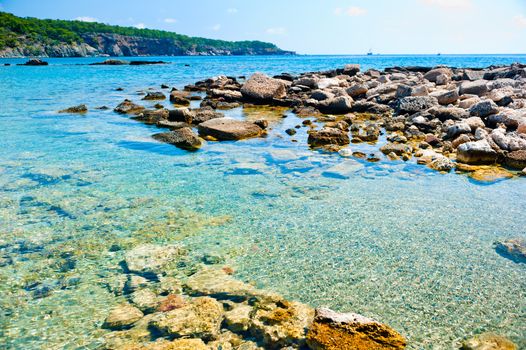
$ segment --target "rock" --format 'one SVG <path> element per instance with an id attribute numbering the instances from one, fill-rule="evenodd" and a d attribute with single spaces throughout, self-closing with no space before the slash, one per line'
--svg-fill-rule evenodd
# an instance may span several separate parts
<path id="1" fill-rule="evenodd" d="M 147 343 L 141 346 L 119 347 L 118 350 L 210 350 L 211 348 L 206 345 L 202 339 L 176 339 L 171 341 L 164 339 L 157 339 L 155 342 Z"/>
<path id="2" fill-rule="evenodd" d="M 340 80 L 335 78 L 323 78 L 318 81 L 318 85 L 317 83 L 319 89 L 325 89 L 333 87 L 339 87 L 340 84 Z"/>
<path id="3" fill-rule="evenodd" d="M 514 110 L 504 110 L 497 114 L 489 115 L 486 119 L 487 125 L 494 128 L 498 126 L 498 124 L 504 124 L 509 130 L 517 129 L 519 125 L 525 121 L 524 117 L 523 117 Z"/>
<path id="4" fill-rule="evenodd" d="M 353 76 L 360 72 L 360 65 L 358 64 L 348 64 L 344 66 L 343 71 L 342 73 L 346 75 Z"/>
<path id="5" fill-rule="evenodd" d="M 255 137 L 257 137 L 261 135 L 263 131 L 258 125 L 247 121 L 243 121 L 227 118 L 215 118 L 199 124 L 198 129 L 200 135 L 211 136 L 219 140 L 237 140 Z"/>
<path id="6" fill-rule="evenodd" d="M 169 121 L 178 122 L 183 122 L 187 124 L 191 124 L 193 121 L 194 116 L 195 118 L 195 112 L 187 108 L 176 108 L 178 109 L 171 110 L 169 111 L 168 118 Z"/>
<path id="7" fill-rule="evenodd" d="M 474 81 L 483 79 L 484 75 L 484 71 L 482 70 L 465 70 L 462 76 L 463 81 L 464 80 L 467 80 Z"/>
<path id="8" fill-rule="evenodd" d="M 508 339 L 498 335 L 491 333 L 486 333 L 474 337 L 462 343 L 461 350 L 514 350 L 518 349 L 516 345 Z"/>
<path id="9" fill-rule="evenodd" d="M 144 315 L 139 309 L 128 304 L 124 304 L 119 306 L 112 309 L 103 324 L 103 328 L 106 328 L 116 330 L 130 328 L 133 324 L 141 319 Z"/>
<path id="10" fill-rule="evenodd" d="M 115 59 L 108 59 L 102 62 L 91 63 L 90 65 L 127 65 L 128 63 L 127 61 Z"/>
<path id="11" fill-rule="evenodd" d="M 32 66 L 45 66 L 49 65 L 49 63 L 45 61 L 43 61 L 39 59 L 30 59 L 23 64 L 19 64 L 17 65 Z"/>
<path id="12" fill-rule="evenodd" d="M 315 147 L 332 144 L 337 145 L 345 145 L 350 143 L 350 139 L 346 131 L 336 128 L 325 127 L 320 130 L 316 131 L 316 130 L 310 132 L 308 138 L 308 144 L 313 147 Z"/>
<path id="13" fill-rule="evenodd" d="M 159 304 L 159 301 L 157 295 L 149 289 L 143 289 L 134 292 L 130 298 L 133 304 L 144 313 L 150 313 L 156 310 Z"/>
<path id="14" fill-rule="evenodd" d="M 207 340 L 214 339 L 219 333 L 224 311 L 222 305 L 214 299 L 207 297 L 200 297 L 192 300 L 190 303 L 183 307 L 157 315 L 150 321 L 150 326 L 161 333 L 171 337 L 180 338 L 192 337 Z"/>
<path id="15" fill-rule="evenodd" d="M 162 100 L 166 99 L 166 96 L 161 92 L 148 92 L 144 98 L 143 96 L 143 100 Z"/>
<path id="16" fill-rule="evenodd" d="M 478 141 L 465 143 L 459 146 L 457 150 L 457 160 L 462 163 L 471 164 L 493 164 L 497 159 L 497 152 L 491 148 L 487 140 L 480 140 Z"/>
<path id="17" fill-rule="evenodd" d="M 258 119 L 254 121 L 254 124 L 258 126 L 262 129 L 264 130 L 268 128 L 269 124 L 268 120 L 262 119 Z"/>
<path id="18" fill-rule="evenodd" d="M 310 97 L 313 99 L 315 99 L 317 101 L 321 101 L 329 99 L 334 98 L 334 94 L 328 91 L 320 90 L 314 90 L 311 95 Z"/>
<path id="19" fill-rule="evenodd" d="M 234 278 L 221 269 L 204 269 L 189 277 L 186 283 L 186 285 L 190 295 L 201 296 L 209 296 L 219 300 L 224 300 L 243 301 L 257 294 L 256 288 Z"/>
<path id="20" fill-rule="evenodd" d="M 179 245 L 166 245 L 162 246 L 151 244 L 144 244 L 134 248 L 126 253 L 124 259 L 128 270 L 141 275 L 159 274 L 165 272 L 170 267 L 174 267 L 187 252 Z"/>
<path id="21" fill-rule="evenodd" d="M 244 97 L 250 100 L 254 100 L 262 102 L 267 101 L 274 99 L 280 99 L 286 97 L 286 87 L 285 83 L 281 80 L 271 78 L 261 73 L 254 73 L 246 82 L 241 89 L 241 92 Z"/>
<path id="22" fill-rule="evenodd" d="M 488 92 L 487 80 L 478 80 L 476 81 L 470 82 L 466 81 L 461 83 L 459 93 L 462 95 L 469 94 L 473 95 L 482 96 L 486 95 Z"/>
<path id="23" fill-rule="evenodd" d="M 431 82 L 437 82 L 437 78 L 438 78 L 443 75 L 447 77 L 451 77 L 453 73 L 452 72 L 450 68 L 440 67 L 441 68 L 436 68 L 431 70 L 424 75 L 424 78 L 430 81 Z"/>
<path id="24" fill-rule="evenodd" d="M 352 109 L 352 105 L 353 101 L 351 97 L 343 96 L 340 96 L 332 98 L 320 102 L 317 106 L 319 110 L 323 113 L 332 114 L 344 114 L 349 113 Z"/>
<path id="25" fill-rule="evenodd" d="M 296 302 L 291 302 L 281 299 L 260 302 L 256 303 L 252 317 L 252 322 L 250 326 L 250 333 L 258 339 L 261 339 L 266 349 L 278 349 L 290 346 L 294 348 L 300 348 L 305 346 L 305 341 L 306 331 L 312 322 L 314 315 L 314 310 L 303 304 Z"/>
<path id="26" fill-rule="evenodd" d="M 288 135 L 292 136 L 296 134 L 297 132 L 297 130 L 293 128 L 288 128 L 290 129 L 286 129 L 285 131 Z"/>
<path id="27" fill-rule="evenodd" d="M 162 64 L 166 64 L 169 62 L 159 61 L 152 61 L 140 60 L 136 60 L 134 61 L 130 61 L 129 64 L 133 66 L 150 65 Z"/>
<path id="28" fill-rule="evenodd" d="M 447 120 L 459 120 L 467 118 L 469 116 L 468 112 L 461 108 L 453 107 L 434 107 L 428 110 L 429 113 L 443 122 Z"/>
<path id="29" fill-rule="evenodd" d="M 82 104 L 75 106 L 64 109 L 59 111 L 59 113 L 77 113 L 81 114 L 89 112 L 88 111 L 88 109 L 86 105 L 85 104 Z"/>
<path id="30" fill-rule="evenodd" d="M 496 104 L 492 101 L 490 100 L 484 100 L 472 106 L 469 111 L 472 116 L 475 116 L 483 118 L 487 117 L 489 115 L 498 113 L 498 108 Z"/>
<path id="31" fill-rule="evenodd" d="M 443 74 L 441 74 L 436 77 L 436 84 L 437 86 L 446 85 L 450 82 L 451 78 L 449 75 Z"/>
<path id="32" fill-rule="evenodd" d="M 470 108 L 477 103 L 481 101 L 481 100 L 479 97 L 475 96 L 476 97 L 465 98 L 460 101 L 459 100 L 458 106 L 463 109 L 468 109 Z"/>
<path id="33" fill-rule="evenodd" d="M 462 134 L 470 133 L 471 129 L 470 125 L 464 122 L 459 122 L 449 127 L 447 133 L 446 137 L 449 139 L 453 139 Z"/>
<path id="34" fill-rule="evenodd" d="M 169 111 L 166 109 L 158 109 L 156 110 L 144 110 L 140 113 L 133 117 L 131 118 L 142 122 L 143 122 L 147 124 L 157 124 L 161 122 L 162 121 L 167 119 L 169 115 Z"/>
<path id="35" fill-rule="evenodd" d="M 462 134 L 452 141 L 452 147 L 455 149 L 457 149 L 460 145 L 471 141 L 470 137 L 469 136 L 465 134 Z"/>
<path id="36" fill-rule="evenodd" d="M 146 109 L 142 106 L 138 105 L 127 99 L 126 99 L 115 108 L 114 111 L 121 114 L 133 114 L 138 113 Z"/>
<path id="37" fill-rule="evenodd" d="M 170 93 L 170 102 L 171 102 L 176 105 L 184 106 L 188 106 L 190 105 L 190 101 L 188 98 L 188 93 L 175 90 Z"/>
<path id="38" fill-rule="evenodd" d="M 348 88 L 346 91 L 348 95 L 354 98 L 359 96 L 364 95 L 368 92 L 368 87 L 364 84 L 355 84 Z"/>
<path id="39" fill-rule="evenodd" d="M 360 163 L 352 159 L 348 159 L 337 164 L 329 168 L 321 174 L 326 177 L 344 179 L 348 179 L 355 175 L 355 173 L 363 169 L 365 167 Z"/>
<path id="40" fill-rule="evenodd" d="M 241 92 L 236 90 L 230 90 L 212 89 L 210 92 L 212 98 L 221 98 L 225 100 L 230 102 L 234 101 L 238 101 L 242 99 L 243 96 Z"/>
<path id="41" fill-rule="evenodd" d="M 161 312 L 167 312 L 172 310 L 181 308 L 187 305 L 186 301 L 181 295 L 177 294 L 170 294 L 167 296 L 159 301 L 156 311 Z"/>
<path id="42" fill-rule="evenodd" d="M 157 140 L 162 142 L 171 144 L 183 149 L 187 150 L 192 151 L 198 150 L 202 145 L 201 139 L 193 132 L 191 128 L 187 127 L 183 127 L 166 133 L 162 133 L 154 134 L 152 137 Z"/>
<path id="43" fill-rule="evenodd" d="M 469 176 L 474 180 L 478 182 L 489 183 L 493 183 L 504 180 L 512 178 L 514 176 L 510 172 L 502 168 L 498 167 L 490 167 L 488 168 L 484 168 L 478 169 L 470 173 Z"/>
<path id="44" fill-rule="evenodd" d="M 405 349 L 407 342 L 399 333 L 387 326 L 376 321 L 357 314 L 340 314 L 328 309 L 317 309 L 315 317 L 307 335 L 307 343 L 312 350 L 337 350 L 341 349 L 372 350 L 385 350 Z"/>
<path id="45" fill-rule="evenodd" d="M 438 100 L 434 97 L 430 96 L 409 96 L 411 97 L 406 97 L 399 99 L 397 103 L 396 110 L 400 113 L 414 113 L 426 110 L 438 104 Z"/>
<path id="46" fill-rule="evenodd" d="M 511 168 L 513 168 L 519 170 L 526 168 L 526 150 L 516 150 L 518 151 L 514 151 L 507 153 L 504 160 L 504 164 Z"/>
<path id="47" fill-rule="evenodd" d="M 224 323 L 226 328 L 234 332 L 239 333 L 247 332 L 249 330 L 251 321 L 252 306 L 245 304 L 235 304 L 232 309 L 225 313 Z"/>
<path id="48" fill-rule="evenodd" d="M 503 150 L 511 151 L 526 150 L 526 137 L 524 138 L 519 135 L 515 133 L 506 133 L 505 129 L 499 127 L 493 130 L 491 134 L 491 139 Z"/>
<path id="49" fill-rule="evenodd" d="M 439 156 L 428 164 L 428 166 L 432 169 L 443 172 L 448 172 L 455 168 L 455 164 L 448 158 L 443 156 Z"/>
<path id="50" fill-rule="evenodd" d="M 483 128 L 486 126 L 480 117 L 469 117 L 462 122 L 464 122 L 470 126 L 472 132 L 473 132 L 479 128 Z"/>
<path id="51" fill-rule="evenodd" d="M 459 94 L 458 89 L 453 89 L 455 90 L 448 91 L 444 91 L 438 94 L 433 94 L 437 99 L 439 104 L 442 105 L 447 105 L 455 103 L 460 98 Z"/>
<path id="52" fill-rule="evenodd" d="M 513 261 L 526 263 L 526 238 L 511 238 L 503 241 L 499 241 L 495 243 L 495 247 L 498 252 L 515 260 Z"/>
<path id="53" fill-rule="evenodd" d="M 404 154 L 408 154 L 412 153 L 412 147 L 406 144 L 388 143 L 387 144 L 381 147 L 380 150 L 383 154 L 387 155 L 391 153 L 393 153 L 397 155 L 397 156 L 401 156 Z"/>

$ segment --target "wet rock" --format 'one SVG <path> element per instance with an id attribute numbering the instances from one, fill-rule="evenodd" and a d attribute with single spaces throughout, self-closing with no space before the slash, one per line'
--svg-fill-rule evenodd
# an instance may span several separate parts
<path id="1" fill-rule="evenodd" d="M 159 61 L 152 61 L 140 60 L 136 60 L 134 61 L 130 61 L 129 64 L 133 66 L 149 65 L 166 64 L 169 62 Z"/>
<path id="2" fill-rule="evenodd" d="M 180 338 L 192 337 L 207 340 L 214 339 L 219 333 L 222 320 L 223 320 L 224 312 L 222 305 L 214 299 L 207 297 L 200 297 L 194 299 L 189 303 L 181 308 L 175 309 L 158 315 L 151 320 L 150 326 L 163 334 L 171 337 Z"/>
<path id="3" fill-rule="evenodd" d="M 187 108 L 176 108 L 178 109 L 171 110 L 169 111 L 168 118 L 169 121 L 178 122 L 183 122 L 187 124 L 191 124 L 195 115 L 195 112 Z"/>
<path id="4" fill-rule="evenodd" d="M 487 94 L 489 90 L 488 89 L 487 83 L 489 83 L 485 80 L 478 80 L 476 81 L 470 82 L 466 81 L 461 84 L 459 89 L 460 89 L 459 93 L 462 95 L 470 94 L 472 95 L 483 96 Z"/>
<path id="5" fill-rule="evenodd" d="M 139 309 L 128 304 L 123 304 L 112 309 L 103 324 L 103 328 L 106 328 L 116 330 L 130 328 L 133 324 L 141 319 L 144 315 Z"/>
<path id="6" fill-rule="evenodd" d="M 355 175 L 355 173 L 363 169 L 364 167 L 362 164 L 354 160 L 349 159 L 339 163 L 329 168 L 322 173 L 323 176 L 333 178 L 346 179 L 350 178 Z"/>
<path id="7" fill-rule="evenodd" d="M 138 105 L 127 99 L 126 99 L 115 108 L 114 111 L 121 114 L 133 114 L 138 113 L 146 109 L 142 106 Z"/>
<path id="8" fill-rule="evenodd" d="M 334 128 L 326 127 L 319 130 L 310 132 L 308 138 L 308 145 L 315 147 L 332 144 L 339 145 L 345 145 L 351 143 L 348 134 L 344 131 L 340 129 Z"/>
<path id="9" fill-rule="evenodd" d="M 166 99 L 166 96 L 161 92 L 148 92 L 143 98 L 143 100 L 162 100 Z"/>
<path id="10" fill-rule="evenodd" d="M 186 287 L 189 291 L 189 295 L 206 296 L 210 296 L 219 300 L 225 300 L 242 301 L 254 296 L 257 292 L 254 287 L 236 279 L 229 275 L 223 269 L 203 269 L 190 277 L 186 283 Z"/>
<path id="11" fill-rule="evenodd" d="M 387 155 L 391 153 L 393 153 L 397 155 L 397 156 L 401 156 L 404 154 L 410 154 L 412 151 L 412 147 L 406 144 L 391 143 L 387 143 L 387 144 L 381 147 L 380 150 L 383 154 Z"/>
<path id="12" fill-rule="evenodd" d="M 139 274 L 146 275 L 156 274 L 164 272 L 170 267 L 172 267 L 180 261 L 181 257 L 185 255 L 186 251 L 179 245 L 168 245 L 162 246 L 151 244 L 145 244 L 136 247 L 129 251 L 125 255 L 125 262 L 129 271 Z"/>
<path id="13" fill-rule="evenodd" d="M 296 134 L 297 133 L 296 129 L 292 128 L 288 128 L 290 129 L 286 129 L 285 131 L 288 135 L 292 136 Z"/>
<path id="14" fill-rule="evenodd" d="M 495 247 L 498 252 L 506 256 L 510 257 L 514 260 L 518 262 L 522 262 L 526 263 L 526 238 L 511 238 L 503 241 L 499 241 L 495 243 Z"/>
<path id="15" fill-rule="evenodd" d="M 401 335 L 391 328 L 376 321 L 357 314 L 340 314 L 328 309 L 316 309 L 316 315 L 307 335 L 307 342 L 310 348 L 314 350 L 365 349 L 388 350 L 405 349 L 407 342 Z"/>
<path id="16" fill-rule="evenodd" d="M 511 168 L 521 170 L 525 168 L 526 168 L 526 150 L 519 150 L 508 153 L 505 157 L 504 163 Z"/>
<path id="17" fill-rule="evenodd" d="M 139 309 L 144 313 L 150 313 L 156 310 L 159 305 L 159 301 L 157 295 L 149 289 L 143 289 L 134 292 L 130 297 L 131 302 Z"/>
<path id="18" fill-rule="evenodd" d="M 483 333 L 485 334 L 478 335 L 470 339 L 463 342 L 461 349 L 464 350 L 516 350 L 517 346 L 512 342 L 506 338 L 492 333 Z"/>
<path id="19" fill-rule="evenodd" d="M 247 332 L 249 330 L 251 322 L 251 314 L 253 310 L 252 306 L 245 304 L 235 304 L 232 309 L 226 312 L 225 313 L 224 323 L 226 328 L 234 332 L 239 333 Z"/>
<path id="20" fill-rule="evenodd" d="M 434 106 L 438 105 L 438 101 L 435 97 L 429 96 L 409 96 L 411 97 L 406 97 L 399 99 L 397 103 L 396 110 L 400 113 L 414 113 L 429 109 Z"/>
<path id="21" fill-rule="evenodd" d="M 198 150 L 202 145 L 201 139 L 193 132 L 191 128 L 187 127 L 183 127 L 166 133 L 159 133 L 152 136 L 155 139 L 162 142 L 171 144 L 183 149 L 187 150 L 192 151 Z"/>
<path id="22" fill-rule="evenodd" d="M 257 137 L 261 135 L 263 131 L 258 125 L 247 121 L 243 121 L 227 118 L 218 118 L 209 120 L 198 125 L 199 135 L 211 136 L 219 140 L 237 140 L 255 137 Z"/>
<path id="23" fill-rule="evenodd" d="M 483 118 L 487 117 L 489 115 L 498 113 L 498 108 L 496 104 L 492 101 L 490 100 L 484 100 L 472 106 L 469 111 L 472 116 L 475 116 Z"/>
<path id="24" fill-rule="evenodd" d="M 166 109 L 158 109 L 156 110 L 144 110 L 140 113 L 132 118 L 133 119 L 143 122 L 147 124 L 157 124 L 167 119 L 170 112 Z"/>
<path id="25" fill-rule="evenodd" d="M 127 61 L 115 59 L 108 59 L 102 62 L 91 63 L 90 65 L 127 65 L 128 63 Z"/>
<path id="26" fill-rule="evenodd" d="M 508 179 L 513 178 L 513 174 L 506 170 L 502 168 L 498 167 L 489 167 L 485 168 L 481 168 L 474 171 L 469 174 L 470 178 L 478 182 L 487 183 L 493 183 Z"/>
<path id="27" fill-rule="evenodd" d="M 75 113 L 80 114 L 87 113 L 88 111 L 88 109 L 86 105 L 85 104 L 82 104 L 75 106 L 64 109 L 59 111 L 59 113 L 69 113 L 73 114 Z"/>
<path id="28" fill-rule="evenodd" d="M 187 305 L 187 301 L 181 295 L 177 294 L 170 294 L 164 298 L 160 300 L 156 311 L 162 312 L 166 312 L 177 309 L 181 308 Z"/>
<path id="29" fill-rule="evenodd" d="M 127 347 L 119 347 L 118 350 L 210 350 L 211 348 L 206 345 L 202 339 L 177 339 L 173 340 L 159 339 L 154 342 L 146 343 L 139 345 L 135 344 Z"/>
<path id="30" fill-rule="evenodd" d="M 45 66 L 49 65 L 49 63 L 45 61 L 43 61 L 39 59 L 31 59 L 22 64 L 18 64 L 18 65 L 31 66 Z"/>
<path id="31" fill-rule="evenodd" d="M 323 113 L 332 114 L 344 114 L 349 113 L 352 109 L 352 105 L 353 101 L 351 97 L 343 96 L 339 96 L 337 97 L 331 98 L 321 101 L 317 106 L 319 110 Z"/>
<path id="32" fill-rule="evenodd" d="M 443 156 L 439 156 L 428 164 L 428 166 L 432 169 L 443 172 L 448 172 L 455 168 L 455 164 L 448 158 Z"/>
<path id="33" fill-rule="evenodd" d="M 244 97 L 250 100 L 254 100 L 262 102 L 267 101 L 274 99 L 280 99 L 286 97 L 286 86 L 284 81 L 272 78 L 269 77 L 261 73 L 256 73 L 249 78 L 246 82 L 241 89 L 241 92 Z"/>
<path id="34" fill-rule="evenodd" d="M 490 147 L 489 143 L 485 140 L 478 140 L 480 141 L 468 142 L 461 145 L 457 148 L 457 161 L 468 164 L 493 164 L 497 159 L 497 152 Z"/>
<path id="35" fill-rule="evenodd" d="M 250 327 L 250 332 L 254 337 L 261 339 L 266 349 L 278 349 L 289 346 L 296 348 L 305 346 L 305 341 L 306 331 L 310 325 L 314 316 L 314 310 L 304 304 L 282 300 L 273 300 L 256 303 L 252 317 L 252 321 Z"/>
<path id="36" fill-rule="evenodd" d="M 188 106 L 190 105 L 190 101 L 188 98 L 188 93 L 175 90 L 170 93 L 170 102 L 176 105 L 183 106 Z"/>

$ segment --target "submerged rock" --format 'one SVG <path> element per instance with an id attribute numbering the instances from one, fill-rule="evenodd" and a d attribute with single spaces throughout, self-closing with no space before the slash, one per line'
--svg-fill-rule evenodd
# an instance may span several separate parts
<path id="1" fill-rule="evenodd" d="M 121 114 L 131 114 L 138 113 L 146 109 L 142 106 L 138 105 L 127 99 L 126 99 L 115 108 L 114 111 Z"/>
<path id="2" fill-rule="evenodd" d="M 205 296 L 210 296 L 220 300 L 231 300 L 238 301 L 245 300 L 255 295 L 257 291 L 254 287 L 236 279 L 229 275 L 223 269 L 205 269 L 193 275 L 187 280 L 186 285 L 190 295 Z"/>
<path id="3" fill-rule="evenodd" d="M 112 330 L 125 329 L 131 327 L 134 323 L 140 320 L 144 315 L 139 309 L 128 304 L 124 304 L 114 308 L 110 312 L 103 324 L 103 328 L 114 329 Z"/>
<path id="4" fill-rule="evenodd" d="M 165 272 L 167 268 L 177 263 L 186 252 L 180 245 L 170 245 L 162 246 L 151 244 L 145 244 L 134 248 L 125 254 L 125 262 L 128 269 L 131 272 L 144 275 L 156 274 Z"/>
<path id="5" fill-rule="evenodd" d="M 259 126 L 251 122 L 238 120 L 227 118 L 217 118 L 209 120 L 198 125 L 199 134 L 207 136 L 211 136 L 219 140 L 237 140 L 255 137 L 257 137 L 261 135 L 263 131 Z"/>
<path id="6" fill-rule="evenodd" d="M 171 144 L 183 149 L 187 150 L 192 151 L 198 150 L 202 145 L 201 139 L 193 132 L 191 128 L 187 127 L 182 127 L 166 133 L 159 133 L 152 136 L 155 139 L 162 142 Z"/>
<path id="7" fill-rule="evenodd" d="M 492 333 L 483 333 L 485 334 L 478 335 L 464 342 L 463 343 L 461 349 L 464 350 L 516 350 L 517 346 L 512 342 L 506 338 Z"/>
<path id="8" fill-rule="evenodd" d="M 320 130 L 316 131 L 310 131 L 308 138 L 308 145 L 315 147 L 332 144 L 335 145 L 346 145 L 350 143 L 350 139 L 347 132 L 338 128 L 325 127 Z"/>
<path id="9" fill-rule="evenodd" d="M 387 326 L 376 321 L 357 314 L 349 313 L 345 314 L 337 313 L 328 309 L 323 308 L 316 310 L 316 315 L 307 335 L 307 343 L 312 350 L 336 350 L 345 349 L 368 350 L 385 350 L 405 349 L 407 342 L 399 333 Z"/>
<path id="10" fill-rule="evenodd" d="M 469 174 L 470 178 L 478 182 L 489 183 L 493 183 L 504 180 L 513 178 L 513 174 L 506 170 L 502 168 L 498 167 L 487 167 L 485 168 L 477 169 Z"/>
<path id="11" fill-rule="evenodd" d="M 286 97 L 286 85 L 282 80 L 271 78 L 261 73 L 254 73 L 246 82 L 241 89 L 241 93 L 245 98 L 262 102 L 267 101 L 274 99 L 280 99 Z"/>
<path id="12" fill-rule="evenodd" d="M 64 109 L 59 111 L 59 113 L 77 113 L 81 114 L 89 112 L 88 111 L 88 109 L 86 105 L 85 104 L 82 104 L 75 106 Z"/>
<path id="13" fill-rule="evenodd" d="M 499 241 L 495 243 L 496 250 L 500 253 L 511 258 L 516 261 L 526 263 L 526 238 L 511 238 L 503 241 Z"/>

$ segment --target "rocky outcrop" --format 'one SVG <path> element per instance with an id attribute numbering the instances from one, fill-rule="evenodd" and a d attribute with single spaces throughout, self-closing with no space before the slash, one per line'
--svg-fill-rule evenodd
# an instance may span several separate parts
<path id="1" fill-rule="evenodd" d="M 84 104 L 80 104 L 82 105 L 79 105 L 67 108 L 59 111 L 59 113 L 80 114 L 83 114 L 88 112 L 88 109 L 86 105 Z"/>

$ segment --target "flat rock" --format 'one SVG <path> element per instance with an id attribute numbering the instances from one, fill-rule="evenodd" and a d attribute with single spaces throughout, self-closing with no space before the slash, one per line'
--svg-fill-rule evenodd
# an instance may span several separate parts
<path id="1" fill-rule="evenodd" d="M 166 96 L 161 92 L 147 92 L 147 93 L 143 98 L 143 100 L 162 100 L 166 99 Z"/>
<path id="2" fill-rule="evenodd" d="M 332 144 L 337 145 L 345 145 L 350 143 L 350 139 L 347 132 L 337 128 L 325 127 L 320 130 L 310 131 L 308 138 L 308 145 L 315 147 Z"/>
<path id="3" fill-rule="evenodd" d="M 478 182 L 485 183 L 495 183 L 504 180 L 508 179 L 513 178 L 513 174 L 506 170 L 502 168 L 498 167 L 491 167 L 485 168 L 478 169 L 470 173 L 469 176 L 472 179 Z"/>
<path id="4" fill-rule="evenodd" d="M 126 99 L 115 108 L 114 111 L 121 114 L 131 114 L 138 113 L 146 109 L 142 106 L 138 105 L 127 99 Z"/>
<path id="5" fill-rule="evenodd" d="M 459 93 L 462 95 L 468 94 L 472 95 L 483 96 L 487 94 L 489 90 L 487 85 L 488 81 L 484 80 L 478 80 L 474 81 L 466 81 L 461 83 Z"/>
<path id="6" fill-rule="evenodd" d="M 461 349 L 464 350 L 516 350 L 517 346 L 512 342 L 506 338 L 492 333 L 483 333 L 485 334 L 478 335 L 470 339 L 463 342 Z"/>
<path id="7" fill-rule="evenodd" d="M 271 78 L 261 73 L 254 73 L 246 82 L 241 89 L 241 93 L 245 98 L 253 100 L 262 101 L 269 101 L 273 99 L 280 99 L 286 97 L 286 86 L 284 81 L 277 79 Z"/>
<path id="8" fill-rule="evenodd" d="M 155 311 L 159 305 L 159 299 L 155 293 L 148 289 L 142 289 L 134 292 L 130 297 L 130 299 L 134 305 L 144 313 L 149 313 Z"/>
<path id="9" fill-rule="evenodd" d="M 199 124 L 198 127 L 199 134 L 204 135 L 211 136 L 219 140 L 237 140 L 261 136 L 263 130 L 257 125 L 251 122 L 238 120 L 227 118 L 215 118 Z"/>
<path id="10" fill-rule="evenodd" d="M 400 334 L 388 326 L 376 321 L 357 314 L 349 313 L 345 314 L 337 313 L 331 310 L 322 308 L 316 310 L 316 315 L 307 335 L 307 343 L 312 350 L 338 350 L 342 349 L 371 350 L 385 350 L 405 349 L 407 342 Z"/>
<path id="11" fill-rule="evenodd" d="M 88 112 L 88 109 L 86 105 L 85 104 L 82 104 L 75 106 L 64 109 L 59 111 L 59 113 L 64 113 L 79 114 L 83 114 Z"/>
<path id="12" fill-rule="evenodd" d="M 137 308 L 128 304 L 123 304 L 112 309 L 104 322 L 103 327 L 106 328 L 115 330 L 124 329 L 131 327 L 134 323 L 138 321 L 144 316 L 142 312 Z"/>
<path id="13" fill-rule="evenodd" d="M 329 168 L 322 173 L 323 176 L 327 177 L 343 179 L 347 179 L 353 176 L 357 172 L 363 169 L 364 165 L 352 159 L 348 159 L 337 164 Z"/>
<path id="14" fill-rule="evenodd" d="M 509 257 L 518 262 L 522 262 L 526 263 L 526 238 L 511 238 L 503 241 L 498 241 L 495 246 L 496 250 L 500 253 L 504 255 Z"/>
<path id="15" fill-rule="evenodd" d="M 162 142 L 174 145 L 178 147 L 186 150 L 193 151 L 198 150 L 202 145 L 201 139 L 193 132 L 191 128 L 187 127 L 183 127 L 166 133 L 159 133 L 152 136 L 155 139 Z"/>
<path id="16" fill-rule="evenodd" d="M 245 300 L 254 295 L 257 294 L 257 290 L 250 285 L 236 279 L 226 273 L 221 269 L 204 269 L 189 277 L 186 283 L 186 287 L 189 291 L 189 295 L 206 296 L 210 296 L 220 300 L 232 300 L 236 301 Z"/>
<path id="17" fill-rule="evenodd" d="M 181 257 L 187 253 L 180 245 L 168 245 L 162 246 L 151 244 L 144 244 L 134 248 L 126 253 L 124 260 L 129 271 L 139 274 L 146 274 L 146 275 L 162 273 L 167 267 L 175 265 L 179 262 Z"/>

